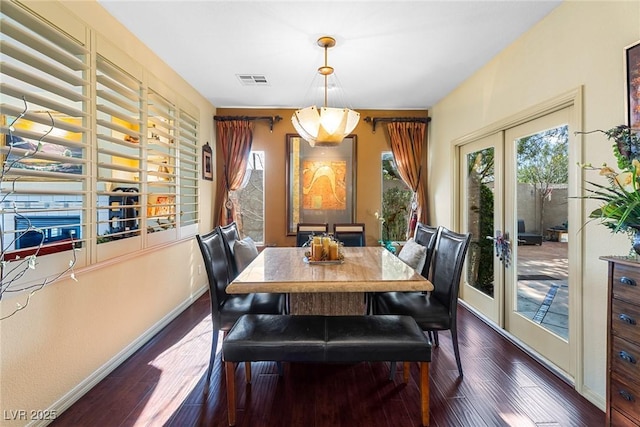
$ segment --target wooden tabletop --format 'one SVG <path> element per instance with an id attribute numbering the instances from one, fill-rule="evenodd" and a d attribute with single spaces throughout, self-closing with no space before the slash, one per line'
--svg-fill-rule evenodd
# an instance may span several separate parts
<path id="1" fill-rule="evenodd" d="M 310 264 L 304 261 L 304 253 L 309 248 L 287 247 L 267 247 L 258 256 L 226 289 L 227 293 L 238 294 L 262 292 L 271 293 L 311 293 L 334 292 L 371 292 L 394 291 L 429 291 L 433 289 L 433 285 L 413 269 L 382 247 L 373 246 L 369 247 L 343 247 L 344 262 L 340 264 Z"/>

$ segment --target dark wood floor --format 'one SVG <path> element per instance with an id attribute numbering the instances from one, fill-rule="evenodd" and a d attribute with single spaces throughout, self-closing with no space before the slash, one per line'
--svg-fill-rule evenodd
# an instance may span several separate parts
<path id="1" fill-rule="evenodd" d="M 440 347 L 434 349 L 431 367 L 431 427 L 471 426 L 580 426 L 591 427 L 604 425 L 604 413 L 580 396 L 571 388 L 464 309 L 459 308 L 459 338 L 465 375 L 463 380 L 458 379 L 448 331 L 440 334 Z M 216 361 L 215 372 L 208 397 L 203 396 L 204 376 L 208 362 L 211 337 L 208 296 L 204 295 L 141 349 L 60 416 L 52 425 L 57 427 L 106 426 L 226 426 L 227 422 L 225 381 L 219 355 Z M 238 403 L 238 426 L 309 427 L 348 426 L 385 427 L 416 426 L 420 425 L 420 412 L 417 365 L 413 366 L 409 384 L 403 384 L 400 371 L 393 382 L 388 380 L 388 363 L 342 365 L 285 364 L 284 377 L 278 377 L 275 363 L 252 364 L 253 380 L 252 386 L 244 387 L 244 367 L 237 369 Z"/>

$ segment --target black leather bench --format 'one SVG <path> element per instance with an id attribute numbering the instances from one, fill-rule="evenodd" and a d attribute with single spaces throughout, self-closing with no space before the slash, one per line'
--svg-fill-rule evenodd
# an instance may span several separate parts
<path id="1" fill-rule="evenodd" d="M 422 424 L 426 427 L 429 423 L 429 363 L 431 359 L 431 343 L 413 319 L 408 316 L 382 315 L 377 316 L 265 315 L 242 315 L 224 339 L 222 346 L 222 356 L 226 372 L 229 426 L 235 425 L 236 419 L 235 363 L 239 362 L 262 361 L 291 362 L 373 362 L 400 361 L 404 362 L 404 381 L 407 382 L 409 377 L 409 362 L 420 362 L 420 381 Z M 247 369 L 246 382 L 251 383 L 251 372 Z"/>

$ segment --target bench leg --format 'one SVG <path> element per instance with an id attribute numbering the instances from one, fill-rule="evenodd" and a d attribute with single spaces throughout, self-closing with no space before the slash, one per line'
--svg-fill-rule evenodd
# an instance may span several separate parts
<path id="1" fill-rule="evenodd" d="M 430 400 L 429 371 L 429 362 L 420 362 L 420 384 L 421 398 L 421 402 L 422 426 L 428 426 L 430 422 L 430 415 L 429 404 Z"/>
<path id="2" fill-rule="evenodd" d="M 251 383 L 251 379 L 252 375 L 251 374 L 251 362 L 245 362 L 245 380 L 247 384 Z"/>
<path id="3" fill-rule="evenodd" d="M 224 362 L 225 366 L 226 378 L 227 393 L 228 411 L 228 422 L 229 426 L 235 426 L 236 422 L 236 402 L 235 395 L 236 397 L 235 384 L 235 367 L 233 362 Z"/>
<path id="4" fill-rule="evenodd" d="M 410 374 L 410 362 L 403 362 L 403 379 L 405 383 L 408 383 Z"/>
<path id="5" fill-rule="evenodd" d="M 397 362 L 393 361 L 391 363 L 390 361 L 389 379 L 391 381 L 393 381 L 395 376 L 396 367 L 396 363 Z"/>

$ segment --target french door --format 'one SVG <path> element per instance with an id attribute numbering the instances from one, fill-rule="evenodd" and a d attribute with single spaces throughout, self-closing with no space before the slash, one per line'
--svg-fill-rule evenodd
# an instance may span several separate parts
<path id="1" fill-rule="evenodd" d="M 472 232 L 472 237 L 461 288 L 461 298 L 471 307 L 557 368 L 568 377 L 574 377 L 575 371 L 570 345 L 569 248 L 571 244 L 568 217 L 569 147 L 570 121 L 573 107 L 567 107 L 560 110 L 482 137 L 459 147 L 460 216 L 459 221 L 462 230 Z"/>

